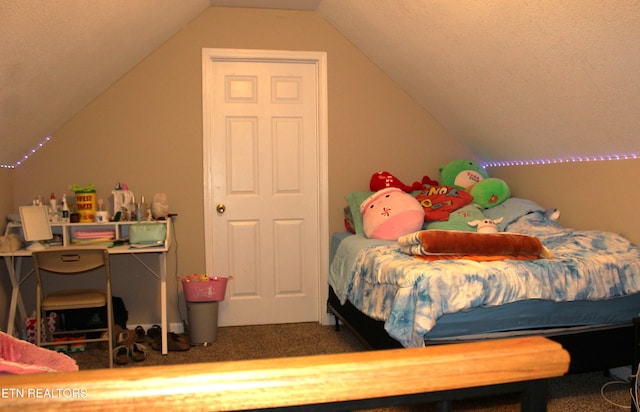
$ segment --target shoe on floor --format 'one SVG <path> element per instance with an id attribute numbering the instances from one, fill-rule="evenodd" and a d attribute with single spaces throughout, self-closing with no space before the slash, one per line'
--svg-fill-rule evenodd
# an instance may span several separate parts
<path id="1" fill-rule="evenodd" d="M 136 362 L 144 361 L 146 359 L 147 355 L 147 349 L 145 345 L 139 343 L 133 342 L 130 348 L 130 354 L 133 361 Z"/>
<path id="2" fill-rule="evenodd" d="M 129 361 L 129 351 L 128 347 L 124 346 L 117 346 L 113 351 L 113 360 L 115 364 L 120 365 L 124 365 L 128 363 Z"/>
<path id="3" fill-rule="evenodd" d="M 136 337 L 135 333 L 134 332 L 127 329 L 123 329 L 125 330 L 120 330 L 116 335 L 116 340 L 115 338 L 116 346 L 121 346 L 130 347 L 133 342 L 135 341 Z"/>
<path id="4" fill-rule="evenodd" d="M 135 337 L 135 342 L 138 343 L 145 343 L 146 339 L 146 334 L 143 327 L 139 325 L 134 329 L 134 330 L 136 338 Z"/>
<path id="5" fill-rule="evenodd" d="M 167 335 L 168 341 L 168 351 L 185 351 L 189 350 L 191 346 L 189 337 L 183 334 L 179 334 L 171 332 Z"/>
<path id="6" fill-rule="evenodd" d="M 147 336 L 149 339 L 149 344 L 153 350 L 157 351 L 161 351 L 162 341 L 162 328 L 158 325 L 154 325 L 147 330 Z"/>

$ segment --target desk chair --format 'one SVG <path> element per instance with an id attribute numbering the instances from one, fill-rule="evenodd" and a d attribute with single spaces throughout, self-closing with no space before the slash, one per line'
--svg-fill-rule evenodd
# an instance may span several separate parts
<path id="1" fill-rule="evenodd" d="M 93 249 L 79 248 L 75 249 L 59 249 L 36 251 L 32 253 L 37 285 L 36 316 L 36 346 L 54 346 L 75 343 L 108 342 L 109 368 L 113 367 L 113 333 L 114 328 L 109 254 L 105 248 Z M 76 340 L 62 340 L 42 342 L 41 331 L 41 323 L 47 311 L 58 311 L 70 309 L 99 308 L 106 307 L 107 328 L 99 328 L 84 330 L 74 330 L 73 333 L 99 332 L 100 337 L 96 338 Z M 67 289 L 51 293 L 47 295 L 44 290 L 42 279 L 43 271 L 52 276 L 66 276 L 84 274 L 88 276 L 104 276 L 105 282 L 105 290 L 87 289 Z"/>

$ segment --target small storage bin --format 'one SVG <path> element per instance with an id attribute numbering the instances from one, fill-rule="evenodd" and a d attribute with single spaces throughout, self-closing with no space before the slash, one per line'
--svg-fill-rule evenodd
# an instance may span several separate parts
<path id="1" fill-rule="evenodd" d="M 182 283 L 186 302 L 207 302 L 220 301 L 224 300 L 225 296 L 227 282 L 230 277 L 208 277 L 207 280 L 194 280 L 190 277 L 180 279 Z"/>

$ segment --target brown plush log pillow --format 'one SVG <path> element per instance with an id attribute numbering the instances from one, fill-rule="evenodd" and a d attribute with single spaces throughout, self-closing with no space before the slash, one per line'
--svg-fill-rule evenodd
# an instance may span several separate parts
<path id="1" fill-rule="evenodd" d="M 425 257 L 429 259 L 474 258 L 473 260 L 522 259 L 552 258 L 552 254 L 545 248 L 537 237 L 528 235 L 513 233 L 485 233 L 439 230 L 424 230 L 402 237 L 398 241 L 404 252 L 421 258 Z"/>

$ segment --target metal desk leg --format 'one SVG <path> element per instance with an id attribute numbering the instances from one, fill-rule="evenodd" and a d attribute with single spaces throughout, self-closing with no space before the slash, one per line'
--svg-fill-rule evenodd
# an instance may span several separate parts
<path id="1" fill-rule="evenodd" d="M 15 336 L 16 331 L 15 330 L 17 310 L 19 312 L 22 320 L 26 319 L 27 316 L 25 307 L 20 293 L 20 289 L 22 265 L 22 257 L 6 256 L 4 258 L 10 280 L 12 287 L 11 297 L 6 330 L 7 335 Z"/>
<path id="2" fill-rule="evenodd" d="M 164 355 L 168 354 L 168 346 L 167 337 L 168 333 L 167 306 L 166 279 L 166 253 L 160 253 L 159 256 L 160 285 L 161 301 L 161 316 L 162 338 L 162 354 Z"/>
<path id="3" fill-rule="evenodd" d="M 149 273 L 156 277 L 160 282 L 160 299 L 161 321 L 162 336 L 161 337 L 161 353 L 164 355 L 168 354 L 168 341 L 167 336 L 168 330 L 167 307 L 166 278 L 167 271 L 166 264 L 166 252 L 162 252 L 158 254 L 158 271 L 156 272 L 153 268 L 149 266 L 139 257 L 135 254 L 130 254 L 134 259 L 138 261 L 141 265 L 147 269 Z"/>

